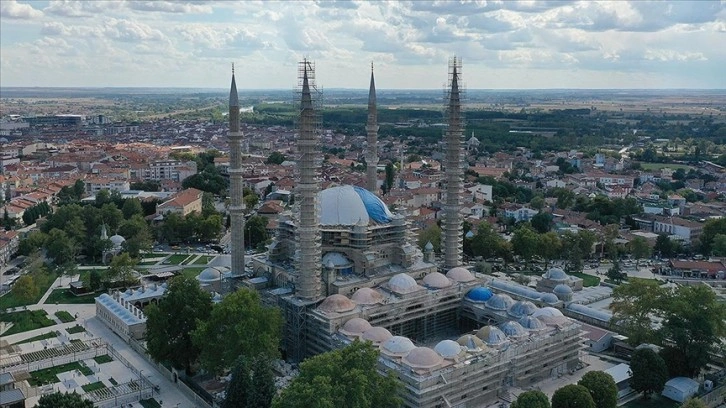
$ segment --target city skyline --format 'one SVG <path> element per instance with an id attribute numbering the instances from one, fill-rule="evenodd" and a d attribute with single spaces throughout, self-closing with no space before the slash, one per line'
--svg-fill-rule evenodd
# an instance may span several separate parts
<path id="1" fill-rule="evenodd" d="M 726 36 L 726 1 L 675 2 L 538 2 L 534 1 L 388 2 L 339 1 L 309 2 L 232 2 L 108 1 L 101 2 L 4 0 L 0 4 L 0 86 L 117 87 L 188 87 L 223 88 L 228 80 L 231 62 L 235 63 L 239 89 L 291 89 L 296 83 L 296 63 L 305 55 L 316 62 L 319 85 L 329 88 L 367 89 L 371 62 L 375 65 L 376 80 L 382 89 L 441 89 L 446 81 L 445 63 L 455 54 L 463 60 L 464 85 L 471 89 L 625 88 L 726 88 L 724 40 Z"/>

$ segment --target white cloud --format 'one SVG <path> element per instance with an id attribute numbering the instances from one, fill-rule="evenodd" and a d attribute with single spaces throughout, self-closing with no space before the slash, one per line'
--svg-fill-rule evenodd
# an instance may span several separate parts
<path id="1" fill-rule="evenodd" d="M 154 12 L 179 13 L 200 13 L 207 14 L 212 13 L 213 7 L 207 2 L 185 2 L 169 1 L 156 0 L 152 1 L 130 1 L 127 3 L 129 8 L 137 11 Z"/>
<path id="2" fill-rule="evenodd" d="M 31 4 L 21 4 L 14 0 L 4 0 L 0 2 L 0 16 L 5 18 L 14 19 L 29 20 L 41 18 L 43 16 L 43 12 L 34 8 Z"/>

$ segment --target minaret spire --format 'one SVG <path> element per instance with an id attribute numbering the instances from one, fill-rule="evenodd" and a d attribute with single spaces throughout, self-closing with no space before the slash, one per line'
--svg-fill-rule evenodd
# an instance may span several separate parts
<path id="1" fill-rule="evenodd" d="M 379 127 L 377 123 L 377 106 L 375 84 L 373 69 L 373 62 L 371 62 L 371 71 L 368 102 L 368 115 L 366 127 L 367 137 L 367 150 L 366 154 L 367 176 L 366 188 L 373 193 L 377 193 L 377 167 L 378 161 L 377 138 L 377 134 Z"/>
<path id="2" fill-rule="evenodd" d="M 230 151 L 229 173 L 230 177 L 230 204 L 229 208 L 230 218 L 231 248 L 231 272 L 233 276 L 240 276 L 245 273 L 244 266 L 245 249 L 244 244 L 244 224 L 243 183 L 243 176 L 241 164 L 241 143 L 243 135 L 240 129 L 240 108 L 234 72 L 234 65 L 232 62 L 232 76 L 229 100 L 229 122 L 228 143 Z"/>
<path id="3" fill-rule="evenodd" d="M 448 98 L 446 107 L 448 126 L 445 138 L 446 142 L 445 153 L 445 180 L 446 184 L 445 193 L 443 229 L 442 237 L 444 242 L 444 266 L 446 270 L 462 265 L 463 220 L 460 211 L 462 203 L 463 179 L 463 156 L 462 152 L 463 138 L 463 129 L 461 107 L 461 98 L 459 80 L 462 62 L 454 57 L 449 66 L 450 74 Z"/>

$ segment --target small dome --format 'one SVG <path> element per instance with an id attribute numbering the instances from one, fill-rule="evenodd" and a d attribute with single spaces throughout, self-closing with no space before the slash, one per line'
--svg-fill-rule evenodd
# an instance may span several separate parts
<path id="1" fill-rule="evenodd" d="M 502 344 L 507 341 L 506 336 L 500 329 L 494 326 L 485 326 L 476 331 L 476 336 L 486 343 L 488 345 L 492 345 L 494 346 Z"/>
<path id="2" fill-rule="evenodd" d="M 443 361 L 442 357 L 432 349 L 425 347 L 416 347 L 407 354 L 403 360 L 405 363 L 413 368 L 426 369 L 432 369 L 441 364 Z"/>
<path id="3" fill-rule="evenodd" d="M 372 327 L 363 333 L 362 339 L 370 341 L 375 344 L 380 344 L 391 338 L 392 334 L 386 329 L 382 327 Z"/>
<path id="4" fill-rule="evenodd" d="M 469 291 L 466 296 L 469 299 L 475 302 L 479 302 L 483 303 L 490 299 L 494 295 L 488 288 L 482 287 L 476 287 Z"/>
<path id="5" fill-rule="evenodd" d="M 465 349 L 461 345 L 456 342 L 452 340 L 447 339 L 440 342 L 434 347 L 434 351 L 446 359 L 456 359 L 464 353 Z"/>
<path id="6" fill-rule="evenodd" d="M 393 291 L 400 294 L 405 294 L 413 292 L 419 289 L 419 287 L 415 280 L 410 276 L 404 273 L 399 273 L 391 278 L 388 282 L 389 288 Z"/>
<path id="7" fill-rule="evenodd" d="M 209 283 L 222 280 L 221 279 L 222 274 L 220 269 L 213 267 L 208 267 L 203 270 L 196 278 L 199 282 L 204 283 Z"/>
<path id="8" fill-rule="evenodd" d="M 489 298 L 486 302 L 486 306 L 491 309 L 495 310 L 504 311 L 508 310 L 514 303 L 514 301 L 509 295 L 503 294 L 496 294 Z"/>
<path id="9" fill-rule="evenodd" d="M 372 327 L 368 321 L 364 319 L 356 317 L 351 319 L 346 322 L 340 330 L 340 332 L 346 335 L 351 336 L 359 336 Z"/>
<path id="10" fill-rule="evenodd" d="M 433 272 L 426 275 L 423 279 L 423 284 L 430 288 L 435 288 L 435 289 L 448 287 L 452 285 L 452 282 L 444 275 L 438 272 Z"/>
<path id="11" fill-rule="evenodd" d="M 350 265 L 351 261 L 343 254 L 338 252 L 327 252 L 322 258 L 322 265 L 327 266 L 332 263 L 334 267 L 344 267 Z"/>
<path id="12" fill-rule="evenodd" d="M 532 316 L 539 319 L 544 323 L 548 325 L 552 325 L 561 324 L 567 321 L 567 319 L 559 310 L 552 307 L 544 307 L 535 312 Z"/>
<path id="13" fill-rule="evenodd" d="M 116 234 L 118 235 L 114 235 L 109 238 L 112 243 L 114 247 L 121 247 L 121 246 L 126 240 L 123 236 Z"/>
<path id="14" fill-rule="evenodd" d="M 468 270 L 462 267 L 455 267 L 450 270 L 446 273 L 446 277 L 456 282 L 463 282 L 461 283 L 473 281 L 476 278 Z"/>
<path id="15" fill-rule="evenodd" d="M 411 340 L 406 337 L 398 336 L 391 337 L 382 344 L 381 349 L 383 353 L 388 355 L 395 356 L 403 356 L 405 355 L 416 347 Z"/>
<path id="16" fill-rule="evenodd" d="M 546 293 L 541 296 L 540 300 L 543 302 L 550 304 L 555 304 L 559 302 L 559 298 L 553 293 Z"/>
<path id="17" fill-rule="evenodd" d="M 547 326 L 539 319 L 531 316 L 526 316 L 521 318 L 518 322 L 521 326 L 528 330 L 533 331 L 538 331 L 543 329 Z"/>
<path id="18" fill-rule="evenodd" d="M 553 293 L 557 295 L 569 295 L 573 292 L 570 286 L 563 284 L 557 284 L 553 290 Z"/>
<path id="19" fill-rule="evenodd" d="M 340 294 L 335 294 L 327 297 L 318 307 L 318 309 L 324 312 L 333 313 L 339 313 L 351 311 L 355 308 L 356 304 L 345 296 Z"/>
<path id="20" fill-rule="evenodd" d="M 554 267 L 548 270 L 544 276 L 544 278 L 555 281 L 565 281 L 569 279 L 568 275 L 560 268 Z"/>
<path id="21" fill-rule="evenodd" d="M 434 249 L 433 244 L 429 241 L 428 241 L 425 246 L 424 249 L 426 251 L 432 251 Z"/>
<path id="22" fill-rule="evenodd" d="M 377 291 L 368 287 L 364 287 L 357 290 L 351 297 L 354 302 L 359 305 L 371 305 L 381 303 L 383 300 L 383 296 Z"/>
<path id="23" fill-rule="evenodd" d="M 515 321 L 507 321 L 498 327 L 509 337 L 517 338 L 526 336 L 529 334 L 524 327 Z"/>
<path id="24" fill-rule="evenodd" d="M 511 316 L 515 318 L 520 318 L 524 316 L 528 316 L 535 312 L 537 308 L 535 304 L 529 301 L 517 301 L 509 308 L 508 313 Z"/>
<path id="25" fill-rule="evenodd" d="M 462 336 L 457 340 L 458 344 L 465 347 L 468 351 L 485 350 L 486 346 L 483 341 L 479 338 L 470 334 L 466 334 Z"/>

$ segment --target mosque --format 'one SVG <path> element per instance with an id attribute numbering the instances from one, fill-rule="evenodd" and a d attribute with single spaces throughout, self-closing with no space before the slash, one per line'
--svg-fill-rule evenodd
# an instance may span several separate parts
<path id="1" fill-rule="evenodd" d="M 244 220 L 233 221 L 230 276 L 235 286 L 244 285 L 259 290 L 265 303 L 281 307 L 285 321 L 282 346 L 287 359 L 296 363 L 307 357 L 341 347 L 356 339 L 368 340 L 380 349 L 379 369 L 383 372 L 394 371 L 405 385 L 402 397 L 406 407 L 464 407 L 492 403 L 507 393 L 508 386 L 529 387 L 541 380 L 575 370 L 580 364 L 583 332 L 580 325 L 556 309 L 583 284 L 551 269 L 540 292 L 502 281 L 495 281 L 464 268 L 462 261 L 462 219 L 460 213 L 463 182 L 463 145 L 460 84 L 461 62 L 455 59 L 450 63 L 444 172 L 443 264 L 437 264 L 430 244 L 422 251 L 416 246 L 412 230 L 404 214 L 392 212 L 376 194 L 377 124 L 375 80 L 371 71 L 367 126 L 367 188 L 342 184 L 320 191 L 319 100 L 313 64 L 305 60 L 299 64 L 300 116 L 297 141 L 296 208 L 281 215 L 275 237 L 267 253 L 251 256 L 253 277 L 244 276 L 244 248 L 236 226 L 243 225 Z M 239 106 L 233 74 L 230 96 L 230 172 L 236 174 L 239 139 Z M 232 178 L 231 191 L 241 190 L 238 179 Z M 211 285 L 219 273 L 210 278 Z"/>

